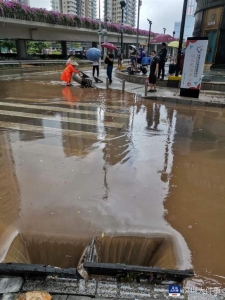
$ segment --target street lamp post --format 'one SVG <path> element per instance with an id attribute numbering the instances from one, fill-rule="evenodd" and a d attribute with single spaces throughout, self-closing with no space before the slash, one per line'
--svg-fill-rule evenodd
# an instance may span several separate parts
<path id="1" fill-rule="evenodd" d="M 151 31 L 152 21 L 148 19 L 147 20 L 149 23 L 149 31 L 148 44 L 148 55 L 150 55 L 150 37 Z"/>
<path id="2" fill-rule="evenodd" d="M 176 32 L 174 30 L 173 33 L 173 37 L 174 37 Z"/>
<path id="3" fill-rule="evenodd" d="M 101 52 L 101 32 L 100 34 L 101 30 L 101 13 L 100 4 L 100 0 L 99 1 L 99 49 Z M 101 61 L 102 57 L 100 57 L 99 64 L 99 68 L 101 71 Z"/>
<path id="4" fill-rule="evenodd" d="M 121 28 L 121 59 L 123 59 L 123 52 L 124 54 L 123 49 L 123 37 L 124 23 L 123 25 L 124 21 L 124 9 L 126 5 L 126 2 L 123 0 L 120 1 L 120 2 L 122 13 Z"/>
<path id="5" fill-rule="evenodd" d="M 163 28 L 164 34 L 166 33 L 166 28 Z"/>
<path id="6" fill-rule="evenodd" d="M 184 32 L 186 16 L 187 6 L 188 0 L 184 0 L 183 4 L 183 8 L 181 24 L 180 34 L 178 50 L 177 61 L 177 63 L 176 74 L 174 75 L 178 76 L 179 72 L 180 62 L 181 58 L 181 54 L 183 41 Z"/>
<path id="7" fill-rule="evenodd" d="M 137 26 L 137 32 L 136 47 L 136 63 L 135 65 L 137 71 L 137 58 L 138 54 L 139 38 L 139 30 L 140 14 L 140 8 L 142 4 L 142 0 L 138 0 L 138 11 Z"/>
<path id="8" fill-rule="evenodd" d="M 104 3 L 105 7 L 103 8 L 105 9 L 104 12 L 104 29 L 106 30 L 106 34 L 104 36 L 104 43 L 107 42 L 107 21 L 108 21 L 107 17 L 108 13 L 107 4 L 107 0 L 105 0 Z M 106 56 L 106 48 L 104 48 L 104 56 Z"/>

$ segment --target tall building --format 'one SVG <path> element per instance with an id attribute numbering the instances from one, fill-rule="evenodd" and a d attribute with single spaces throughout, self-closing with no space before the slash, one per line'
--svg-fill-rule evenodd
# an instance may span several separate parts
<path id="1" fill-rule="evenodd" d="M 86 6 L 85 4 L 87 3 L 84 3 L 88 1 L 84 0 L 76 0 L 77 4 L 77 12 L 76 14 L 80 16 L 86 16 L 85 13 L 85 6 Z M 71 0 L 64 0 L 69 2 Z"/>
<path id="2" fill-rule="evenodd" d="M 27 5 L 28 6 L 30 6 L 30 0 L 17 0 L 16 2 Z"/>
<path id="3" fill-rule="evenodd" d="M 97 0 L 52 0 L 52 10 L 60 13 L 67 14 L 83 16 L 89 18 L 95 19 L 97 16 Z"/>
<path id="4" fill-rule="evenodd" d="M 186 37 L 191 37 L 193 34 L 195 19 L 194 15 L 196 7 L 196 3 L 195 0 L 188 0 L 187 10 L 186 15 L 185 25 L 184 34 L 184 39 L 188 38 Z M 181 22 L 175 22 L 174 30 L 175 32 L 175 37 L 178 38 L 179 38 L 180 34 Z"/>
<path id="5" fill-rule="evenodd" d="M 225 1 L 217 0 L 210 0 L 206 1 L 202 0 L 197 0 L 197 6 L 195 14 L 195 19 L 194 36 L 201 36 L 208 37 L 209 41 L 208 42 L 208 49 L 206 57 L 206 63 L 212 64 L 212 67 L 220 68 L 224 68 L 225 64 L 225 50 L 224 52 L 225 36 L 224 26 L 225 22 Z"/>
<path id="6" fill-rule="evenodd" d="M 5 3 L 6 1 L 20 3 L 25 5 L 30 6 L 30 0 L 3 0 Z"/>
<path id="7" fill-rule="evenodd" d="M 120 4 L 120 0 L 104 0 L 104 15 L 108 17 L 108 19 L 114 23 L 116 23 L 121 24 L 122 20 L 122 12 Z M 124 9 L 124 24 L 130 26 L 135 27 L 136 19 L 137 0 L 126 0 L 126 6 Z"/>
<path id="8" fill-rule="evenodd" d="M 85 0 L 85 16 L 89 18 L 96 19 L 97 17 L 97 0 Z"/>

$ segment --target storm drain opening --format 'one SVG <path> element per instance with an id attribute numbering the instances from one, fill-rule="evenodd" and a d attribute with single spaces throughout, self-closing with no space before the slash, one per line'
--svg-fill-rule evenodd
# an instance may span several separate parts
<path id="1" fill-rule="evenodd" d="M 60 268 L 76 268 L 83 252 L 85 248 L 90 242 L 90 237 L 84 238 L 75 238 L 72 236 L 50 236 L 42 234 L 32 232 L 30 233 L 20 234 L 20 233 L 16 236 L 10 244 L 9 248 L 5 250 L 5 253 L 3 257 L 0 257 L 2 263 L 11 263 L 30 264 L 34 264 L 49 265 Z"/>
<path id="2" fill-rule="evenodd" d="M 38 233 L 31 232 L 24 234 L 17 234 L 7 246 L 0 249 L 0 274 L 19 274 L 39 276 L 56 275 L 62 277 L 82 278 L 86 279 L 108 277 L 114 277 L 119 281 L 124 280 L 135 280 L 139 282 L 143 280 L 154 283 L 161 283 L 170 280 L 177 282 L 181 282 L 185 279 L 194 275 L 192 270 L 177 270 L 178 252 L 174 247 L 173 239 L 167 235 L 162 235 L 149 237 L 127 236 L 98 236 L 92 240 L 88 237 L 59 236 L 61 235 L 50 236 Z"/>
<path id="3" fill-rule="evenodd" d="M 142 266 L 148 267 L 153 266 L 164 268 L 169 268 L 173 269 L 176 268 L 177 260 L 174 251 L 173 243 L 171 237 L 167 236 L 157 237 L 149 237 L 123 236 L 105 236 L 104 238 L 100 237 L 96 237 L 94 242 L 95 248 L 95 254 L 92 261 L 100 263 L 120 264 Z"/>
<path id="4" fill-rule="evenodd" d="M 158 236 L 147 237 L 127 236 L 108 236 L 96 237 L 85 250 L 78 266 L 78 271 L 81 276 L 86 279 L 95 276 L 115 276 L 119 281 L 124 280 L 136 280 L 138 283 L 142 279 L 149 282 L 156 283 L 161 283 L 167 281 L 181 282 L 185 278 L 193 276 L 193 270 L 177 270 L 177 266 L 178 258 L 176 253 L 179 253 L 178 249 L 174 249 L 174 244 L 172 238 L 168 235 L 160 235 Z"/>

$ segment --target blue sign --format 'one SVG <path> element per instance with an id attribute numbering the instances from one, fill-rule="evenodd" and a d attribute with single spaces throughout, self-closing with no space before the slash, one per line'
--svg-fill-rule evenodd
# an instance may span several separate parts
<path id="1" fill-rule="evenodd" d="M 170 285 L 169 288 L 169 296 L 173 297 L 177 297 L 180 296 L 180 286 L 178 285 Z"/>

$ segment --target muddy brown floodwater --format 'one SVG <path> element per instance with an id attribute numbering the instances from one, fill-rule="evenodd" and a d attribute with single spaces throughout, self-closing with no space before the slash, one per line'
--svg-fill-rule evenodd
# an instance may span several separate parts
<path id="1" fill-rule="evenodd" d="M 43 77 L 38 74 L 31 74 L 0 81 L 0 261 L 9 261 L 43 263 L 50 263 L 66 267 L 74 266 L 88 241 L 95 236 L 133 236 L 145 238 L 161 236 L 160 245 L 165 243 L 165 236 L 169 236 L 173 242 L 177 268 L 193 268 L 197 275 L 186 284 L 204 287 L 225 287 L 225 266 L 223 262 L 225 245 L 225 110 L 182 106 L 145 101 L 134 95 L 111 90 L 86 89 L 63 87 L 58 81 L 59 74 L 51 73 Z M 160 243 L 158 239 L 154 247 Z"/>

